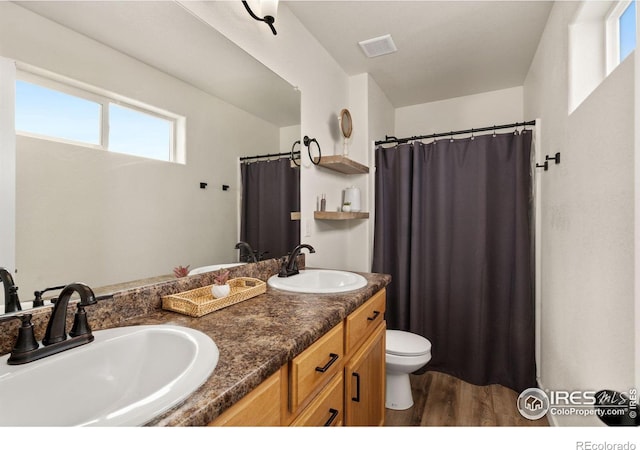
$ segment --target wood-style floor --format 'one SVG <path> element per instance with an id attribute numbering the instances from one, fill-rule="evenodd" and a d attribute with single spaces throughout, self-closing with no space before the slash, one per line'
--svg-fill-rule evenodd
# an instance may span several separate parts
<path id="1" fill-rule="evenodd" d="M 518 393 L 508 388 L 499 385 L 481 386 L 472 385 L 447 374 L 432 371 L 428 371 L 418 375 L 414 374 L 410 375 L 414 404 L 411 408 L 401 411 L 386 409 L 385 420 L 385 426 L 549 426 L 546 416 L 536 421 L 532 421 L 522 417 L 517 408 L 516 404 Z"/>

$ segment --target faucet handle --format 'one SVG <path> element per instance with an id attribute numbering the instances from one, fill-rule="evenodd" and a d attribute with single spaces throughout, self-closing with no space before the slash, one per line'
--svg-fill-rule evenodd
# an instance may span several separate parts
<path id="1" fill-rule="evenodd" d="M 73 337 L 85 335 L 93 338 L 91 329 L 89 325 L 87 315 L 84 307 L 87 304 L 82 304 L 82 302 L 77 304 L 77 310 L 74 317 L 74 321 L 69 335 Z"/>
<path id="2" fill-rule="evenodd" d="M 18 316 L 14 316 L 22 322 L 19 329 L 17 338 L 12 351 L 12 354 L 23 353 L 37 349 L 39 345 L 35 338 L 34 327 L 31 321 L 33 315 L 29 314 L 25 314 Z"/>

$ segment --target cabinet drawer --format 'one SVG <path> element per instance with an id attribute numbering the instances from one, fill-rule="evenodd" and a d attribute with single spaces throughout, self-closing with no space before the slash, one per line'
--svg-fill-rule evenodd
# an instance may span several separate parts
<path id="1" fill-rule="evenodd" d="M 344 398 L 343 394 L 344 390 L 343 376 L 342 372 L 335 376 L 329 384 L 290 426 L 343 426 L 344 414 L 343 408 Z"/>
<path id="2" fill-rule="evenodd" d="M 384 320 L 384 315 L 386 307 L 386 290 L 382 289 L 356 310 L 348 316 L 346 320 L 345 341 L 345 353 L 350 354 L 356 347 L 360 343 L 375 330 L 380 323 Z"/>
<path id="3" fill-rule="evenodd" d="M 290 394 L 290 410 L 295 412 L 310 400 L 309 396 L 319 391 L 332 377 L 336 373 L 343 369 L 343 326 L 342 321 L 302 353 L 293 359 L 290 364 L 291 371 L 290 381 L 291 385 Z"/>

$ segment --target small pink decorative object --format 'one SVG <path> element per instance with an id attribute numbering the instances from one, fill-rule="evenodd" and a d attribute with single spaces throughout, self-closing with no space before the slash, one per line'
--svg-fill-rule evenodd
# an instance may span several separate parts
<path id="1" fill-rule="evenodd" d="M 173 270 L 174 275 L 178 278 L 184 277 L 188 276 L 190 264 L 185 267 L 184 267 L 180 265 L 180 266 L 175 267 Z"/>
<path id="2" fill-rule="evenodd" d="M 214 284 L 217 285 L 222 285 L 226 284 L 229 279 L 229 272 L 228 270 L 224 270 L 213 276 L 215 277 L 214 278 Z"/>
<path id="3" fill-rule="evenodd" d="M 229 279 L 229 270 L 224 270 L 215 275 L 214 276 L 214 283 L 211 288 L 212 295 L 216 298 L 222 298 L 228 296 L 230 293 L 230 285 L 226 283 Z"/>

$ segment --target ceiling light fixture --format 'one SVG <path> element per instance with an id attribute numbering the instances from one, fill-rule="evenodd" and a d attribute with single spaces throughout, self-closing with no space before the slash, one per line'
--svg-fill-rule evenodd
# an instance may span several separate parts
<path id="1" fill-rule="evenodd" d="M 243 0 L 242 2 L 247 11 L 255 20 L 265 22 L 270 28 L 274 35 L 278 35 L 274 26 L 275 19 L 277 15 L 278 0 L 260 0 L 260 14 L 264 16 L 261 18 L 254 13 L 249 6 L 247 2 Z"/>
<path id="2" fill-rule="evenodd" d="M 387 35 L 382 36 L 359 42 L 360 46 L 367 57 L 371 58 L 395 52 L 397 49 L 391 35 L 387 34 Z"/>

